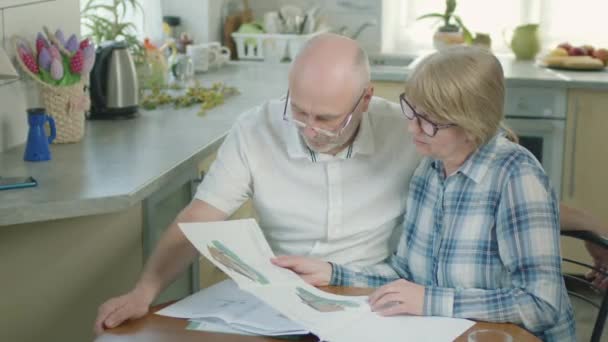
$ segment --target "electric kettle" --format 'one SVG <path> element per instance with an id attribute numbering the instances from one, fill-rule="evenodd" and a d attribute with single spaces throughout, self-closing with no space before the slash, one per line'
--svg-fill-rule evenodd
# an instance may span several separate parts
<path id="1" fill-rule="evenodd" d="M 125 42 L 108 42 L 99 46 L 96 52 L 96 61 L 90 75 L 91 110 L 88 114 L 88 119 L 104 119 L 127 118 L 135 116 L 138 109 L 138 83 L 136 71 L 132 57 Z"/>

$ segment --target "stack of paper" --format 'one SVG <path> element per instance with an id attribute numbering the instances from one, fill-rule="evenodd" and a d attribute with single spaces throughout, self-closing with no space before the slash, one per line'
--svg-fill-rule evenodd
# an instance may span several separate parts
<path id="1" fill-rule="evenodd" d="M 234 280 L 226 280 L 213 286 L 198 292 L 157 312 L 157 314 L 166 316 L 190 319 L 189 329 L 223 332 L 241 333 L 268 336 L 291 335 L 299 335 L 308 334 L 308 330 L 293 322 L 252 295 L 239 289 Z"/>
<path id="2" fill-rule="evenodd" d="M 269 306 L 289 319 L 286 319 L 260 303 L 250 306 L 242 302 L 236 312 L 225 308 L 221 309 L 222 302 L 197 304 L 203 310 L 216 306 L 213 317 L 222 317 L 222 321 L 229 322 L 231 327 L 267 335 L 272 331 L 290 331 L 298 329 L 310 331 L 323 340 L 334 342 L 347 341 L 351 342 L 377 340 L 388 341 L 408 339 L 420 341 L 452 341 L 475 323 L 467 320 L 436 317 L 419 317 L 407 316 L 381 317 L 372 312 L 366 297 L 339 296 L 322 291 L 306 283 L 293 272 L 273 265 L 270 260 L 274 255 L 254 219 L 219 222 L 178 224 L 190 241 L 202 254 L 234 280 L 240 289 L 256 297 Z M 239 296 L 235 297 L 236 289 L 231 292 L 230 298 L 241 298 L 243 292 L 239 291 Z M 244 310 L 248 313 L 244 316 L 237 315 Z"/>

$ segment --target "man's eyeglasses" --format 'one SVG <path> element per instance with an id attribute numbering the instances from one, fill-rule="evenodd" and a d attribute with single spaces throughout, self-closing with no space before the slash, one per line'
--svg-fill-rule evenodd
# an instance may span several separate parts
<path id="1" fill-rule="evenodd" d="M 311 127 L 317 134 L 323 135 L 330 138 L 334 138 L 342 134 L 342 133 L 352 120 L 352 117 L 355 111 L 365 94 L 367 89 L 366 87 L 350 112 L 340 124 L 336 127 L 333 119 L 322 121 L 315 126 L 313 126 L 307 123 L 309 114 L 298 110 L 292 107 L 289 113 L 287 111 L 290 91 L 288 89 L 285 101 L 283 120 L 290 122 L 301 128 Z"/>
<path id="2" fill-rule="evenodd" d="M 399 95 L 401 108 L 403 112 L 407 119 L 412 120 L 417 119 L 417 122 L 421 129 L 424 134 L 430 137 L 433 137 L 437 134 L 438 130 L 453 127 L 458 125 L 454 124 L 438 124 L 433 122 L 427 118 L 425 114 L 417 113 L 414 108 L 408 101 L 405 96 L 405 92 Z"/>

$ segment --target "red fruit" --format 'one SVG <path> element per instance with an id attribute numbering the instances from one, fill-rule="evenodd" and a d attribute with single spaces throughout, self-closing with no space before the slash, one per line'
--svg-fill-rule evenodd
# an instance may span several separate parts
<path id="1" fill-rule="evenodd" d="M 78 74 L 82 72 L 83 66 L 84 55 L 82 50 L 77 50 L 77 51 L 72 57 L 70 61 L 70 70 L 74 73 Z"/>
<path id="2" fill-rule="evenodd" d="M 583 45 L 583 47 L 585 50 L 588 56 L 593 56 L 595 48 L 593 46 L 589 45 Z"/>
<path id="3" fill-rule="evenodd" d="M 584 48 L 580 47 L 574 47 L 569 50 L 569 55 L 572 56 L 583 56 L 587 55 L 587 53 Z"/>
<path id="4" fill-rule="evenodd" d="M 573 48 L 571 44 L 567 42 L 565 42 L 560 44 L 559 43 L 558 47 L 562 48 L 569 52 L 572 48 Z"/>
<path id="5" fill-rule="evenodd" d="M 32 55 L 28 53 L 24 50 L 20 49 L 19 54 L 22 61 L 25 65 L 32 73 L 36 74 L 39 72 L 39 68 L 35 60 Z"/>
<path id="6" fill-rule="evenodd" d="M 596 49 L 593 56 L 598 59 L 600 60 L 605 64 L 603 65 L 608 65 L 608 49 L 600 48 L 601 49 Z"/>
<path id="7" fill-rule="evenodd" d="M 90 42 L 88 38 L 86 38 L 80 42 L 79 47 L 81 50 L 90 45 Z"/>

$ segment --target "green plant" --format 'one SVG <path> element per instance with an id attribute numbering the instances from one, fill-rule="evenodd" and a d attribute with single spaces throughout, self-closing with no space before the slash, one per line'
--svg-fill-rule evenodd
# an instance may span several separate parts
<path id="1" fill-rule="evenodd" d="M 423 15 L 417 18 L 417 20 L 429 18 L 439 18 L 443 21 L 443 25 L 439 29 L 440 32 L 457 32 L 461 29 L 466 43 L 469 44 L 473 41 L 473 37 L 470 31 L 467 29 L 462 20 L 461 17 L 455 14 L 455 10 L 457 5 L 455 0 L 446 0 L 446 7 L 444 13 L 431 13 Z"/>
<path id="2" fill-rule="evenodd" d="M 206 111 L 223 103 L 225 98 L 235 95 L 239 93 L 236 88 L 227 86 L 222 83 L 215 83 L 210 87 L 204 87 L 197 82 L 196 84 L 186 89 L 185 92 L 180 92 L 174 95 L 166 91 L 159 88 L 155 88 L 147 95 L 143 98 L 141 104 L 144 109 L 148 110 L 152 110 L 164 105 L 173 104 L 175 108 L 185 108 L 196 104 L 200 104 L 198 115 L 204 115 Z M 177 86 L 174 90 L 180 90 Z"/>
<path id="3" fill-rule="evenodd" d="M 136 61 L 142 61 L 144 56 L 144 49 L 142 43 L 137 39 L 136 32 L 136 26 L 131 22 L 125 22 L 124 19 L 127 12 L 130 8 L 134 13 L 139 12 L 143 13 L 143 8 L 138 0 L 88 0 L 81 12 L 81 16 L 82 24 L 90 31 L 89 36 L 97 45 L 105 41 L 111 41 L 124 40 L 128 45 L 131 53 Z"/>

